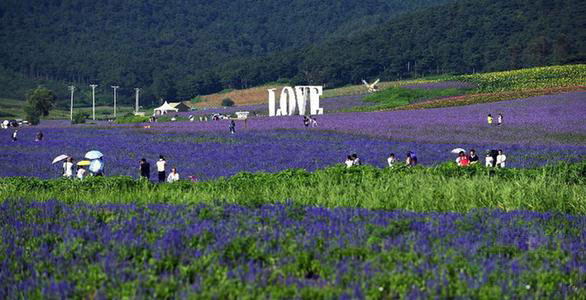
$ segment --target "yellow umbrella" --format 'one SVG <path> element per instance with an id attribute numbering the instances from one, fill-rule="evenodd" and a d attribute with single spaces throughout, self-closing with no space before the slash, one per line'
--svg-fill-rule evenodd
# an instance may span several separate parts
<path id="1" fill-rule="evenodd" d="M 76 164 L 79 166 L 88 166 L 92 163 L 88 160 L 84 160 L 79 162 Z"/>

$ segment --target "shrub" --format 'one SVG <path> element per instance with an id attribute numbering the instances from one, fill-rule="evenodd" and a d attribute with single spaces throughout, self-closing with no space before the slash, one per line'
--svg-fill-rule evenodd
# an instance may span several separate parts
<path id="1" fill-rule="evenodd" d="M 89 114 L 84 112 L 78 111 L 80 112 L 77 112 L 73 115 L 72 124 L 83 124 L 89 116 Z"/>
<path id="2" fill-rule="evenodd" d="M 222 106 L 229 107 L 233 106 L 235 104 L 233 100 L 229 98 L 224 98 L 221 103 Z"/>
<path id="3" fill-rule="evenodd" d="M 127 114 L 121 117 L 116 118 L 115 123 L 119 124 L 138 123 L 142 123 L 150 121 L 148 116 L 143 116 L 135 115 L 131 113 L 127 113 Z"/>

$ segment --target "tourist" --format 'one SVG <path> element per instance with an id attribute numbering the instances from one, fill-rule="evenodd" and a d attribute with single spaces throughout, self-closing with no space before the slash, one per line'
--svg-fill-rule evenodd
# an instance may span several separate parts
<path id="1" fill-rule="evenodd" d="M 488 125 L 492 125 L 493 119 L 492 115 L 490 114 L 489 113 L 487 119 Z"/>
<path id="2" fill-rule="evenodd" d="M 313 127 L 317 127 L 318 123 L 317 125 L 317 121 L 315 117 L 311 117 L 310 115 L 311 126 Z"/>
<path id="3" fill-rule="evenodd" d="M 199 122 L 203 122 L 203 117 L 201 116 L 199 116 Z"/>
<path id="4" fill-rule="evenodd" d="M 352 155 L 353 165 L 356 166 L 360 166 L 361 164 L 360 158 L 358 157 L 356 153 L 355 153 L 353 154 Z"/>
<path id="5" fill-rule="evenodd" d="M 160 154 L 159 159 L 156 164 L 157 168 L 158 175 L 158 179 L 159 183 L 161 183 L 165 182 L 166 174 L 165 167 L 166 169 L 166 161 L 163 155 L 161 155 Z"/>
<path id="6" fill-rule="evenodd" d="M 406 153 L 405 165 L 408 166 L 412 167 L 417 165 L 417 158 L 415 152 L 410 151 Z"/>
<path id="7" fill-rule="evenodd" d="M 97 159 L 93 160 L 92 161 L 90 165 L 89 168 L 90 173 L 94 176 L 103 176 L 104 164 L 102 158 Z"/>
<path id="8" fill-rule="evenodd" d="M 12 135 L 12 141 L 14 142 L 18 141 L 17 140 L 18 129 L 15 129 Z"/>
<path id="9" fill-rule="evenodd" d="M 194 122 L 195 118 L 193 115 L 189 115 L 189 118 L 188 118 L 190 122 Z"/>
<path id="10" fill-rule="evenodd" d="M 352 155 L 348 155 L 346 160 L 345 162 L 346 168 L 349 168 L 353 166 L 354 164 L 354 160 Z"/>
<path id="11" fill-rule="evenodd" d="M 485 162 L 485 167 L 490 168 L 492 168 L 494 165 L 495 160 L 494 159 L 492 155 L 491 156 L 491 151 L 487 151 L 486 153 Z"/>
<path id="12" fill-rule="evenodd" d="M 173 167 L 167 178 L 167 182 L 170 183 L 175 182 L 179 180 L 179 174 L 177 172 L 176 167 Z"/>
<path id="13" fill-rule="evenodd" d="M 306 116 L 304 116 L 303 119 L 303 123 L 306 128 L 309 127 L 310 123 L 310 121 L 308 117 Z"/>
<path id="14" fill-rule="evenodd" d="M 43 132 L 41 131 L 39 131 L 36 136 L 35 140 L 36 142 L 41 141 L 42 141 L 43 137 Z"/>
<path id="15" fill-rule="evenodd" d="M 230 123 L 229 129 L 231 134 L 234 134 L 235 132 L 235 127 L 236 125 L 234 120 L 231 120 Z"/>
<path id="16" fill-rule="evenodd" d="M 466 167 L 469 165 L 469 161 L 468 157 L 465 153 L 464 151 L 460 151 L 459 154 L 458 158 L 456 160 L 458 166 L 461 167 Z"/>
<path id="17" fill-rule="evenodd" d="M 393 167 L 395 165 L 396 161 L 395 154 L 393 153 L 391 153 L 387 159 L 387 162 L 389 167 Z"/>
<path id="18" fill-rule="evenodd" d="M 505 164 L 506 158 L 505 153 L 504 155 L 503 150 L 499 149 L 498 152 L 498 154 L 496 158 L 496 166 L 500 168 L 505 168 Z"/>
<path id="19" fill-rule="evenodd" d="M 499 112 L 497 119 L 497 126 L 501 126 L 503 122 L 503 115 L 500 113 Z"/>
<path id="20" fill-rule="evenodd" d="M 478 163 L 479 159 L 478 155 L 477 155 L 475 150 L 474 149 L 470 149 L 468 157 L 468 160 L 470 165 L 474 165 Z"/>
<path id="21" fill-rule="evenodd" d="M 150 178 L 150 163 L 147 162 L 145 158 L 142 158 L 140 161 L 140 165 L 139 167 L 141 179 L 142 178 L 149 180 Z"/>
<path id="22" fill-rule="evenodd" d="M 82 179 L 85 177 L 86 170 L 85 170 L 84 166 L 78 166 L 76 178 L 81 180 Z"/>
<path id="23" fill-rule="evenodd" d="M 74 166 L 72 157 L 68 157 L 64 163 L 63 166 L 63 176 L 67 178 L 73 178 L 73 166 Z"/>

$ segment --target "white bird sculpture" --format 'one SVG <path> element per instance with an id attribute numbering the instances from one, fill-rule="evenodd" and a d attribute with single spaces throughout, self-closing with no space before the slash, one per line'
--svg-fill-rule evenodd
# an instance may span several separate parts
<path id="1" fill-rule="evenodd" d="M 378 79 L 374 82 L 371 84 L 370 84 L 363 79 L 362 80 L 363 84 L 365 85 L 370 93 L 377 92 L 378 90 L 377 84 L 379 83 L 380 79 Z"/>

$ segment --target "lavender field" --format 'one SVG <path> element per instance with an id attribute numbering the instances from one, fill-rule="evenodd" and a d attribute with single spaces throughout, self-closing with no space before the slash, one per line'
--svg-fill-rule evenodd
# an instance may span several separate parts
<path id="1" fill-rule="evenodd" d="M 137 175 L 138 161 L 142 156 L 153 163 L 160 153 L 185 176 L 194 175 L 202 180 L 233 175 L 241 171 L 260 171 L 273 172 L 291 168 L 303 168 L 312 170 L 342 163 L 348 154 L 357 153 L 364 163 L 384 167 L 388 154 L 392 152 L 402 159 L 407 151 L 416 151 L 420 164 L 431 165 L 455 160 L 450 150 L 457 147 L 477 150 L 480 154 L 489 149 L 503 149 L 508 157 L 508 167 L 531 167 L 559 160 L 574 161 L 583 160 L 586 154 L 586 92 L 577 92 L 557 95 L 461 107 L 424 110 L 357 113 L 336 113 L 317 116 L 318 128 L 305 128 L 299 116 L 273 118 L 263 117 L 249 119 L 245 129 L 243 121 L 238 121 L 235 135 L 228 133 L 228 121 L 153 123 L 147 130 L 140 125 L 115 125 L 104 123 L 71 126 L 65 121 L 46 121 L 41 126 L 24 128 L 19 131 L 19 141 L 11 142 L 11 130 L 0 130 L 0 165 L 0 176 L 35 176 L 43 178 L 60 176 L 60 167 L 49 164 L 53 158 L 64 153 L 80 159 L 87 150 L 98 149 L 105 153 L 106 171 L 108 175 Z M 485 119 L 488 113 L 495 115 L 500 111 L 505 117 L 503 126 L 488 126 Z M 42 142 L 34 142 L 34 136 L 41 129 L 46 137 Z"/>
<path id="2" fill-rule="evenodd" d="M 235 135 L 228 132 L 229 121 L 148 123 L 117 125 L 105 121 L 74 126 L 65 121 L 44 121 L 40 126 L 22 128 L 15 143 L 11 139 L 12 130 L 0 130 L 0 240 L 0 299 L 132 299 L 253 298 L 290 299 L 581 299 L 586 293 L 586 218 L 586 176 L 586 91 L 483 104 L 426 110 L 328 114 L 317 117 L 318 127 L 305 128 L 300 117 L 252 117 L 245 123 L 238 120 Z M 51 164 L 53 157 L 64 153 L 79 159 L 91 148 L 104 152 L 105 176 L 75 180 L 14 177 L 60 178 L 61 166 Z M 147 158 L 153 165 L 159 154 L 165 155 L 171 167 L 176 166 L 182 177 L 196 176 L 199 182 L 182 181 L 164 185 L 111 174 L 138 177 L 139 158 Z M 477 149 L 481 157 L 486 149 L 503 149 L 507 157 L 507 169 L 462 168 L 455 166 L 451 148 Z M 416 151 L 420 164 L 435 168 L 384 167 L 390 151 L 403 160 L 407 151 Z M 347 168 L 339 166 L 350 153 L 357 153 L 366 166 Z M 505 115 L 503 126 L 487 125 L 486 114 Z M 355 105 L 359 98 L 345 98 L 338 106 Z M 529 169 L 562 160 L 576 163 Z M 33 140 L 40 129 L 45 137 L 40 143 Z"/>
<path id="3" fill-rule="evenodd" d="M 466 214 L 438 213 L 391 212 L 344 208 L 330 209 L 292 205 L 266 205 L 256 208 L 228 204 L 220 206 L 147 205 L 109 205 L 67 204 L 55 201 L 43 202 L 6 201 L 0 204 L 0 217 L 3 221 L 0 272 L 0 298 L 158 298 L 240 298 L 244 290 L 249 297 L 278 299 L 307 298 L 371 299 L 404 298 L 414 299 L 477 298 L 551 299 L 580 298 L 586 290 L 586 218 L 582 216 L 522 211 L 511 212 L 479 210 Z"/>

